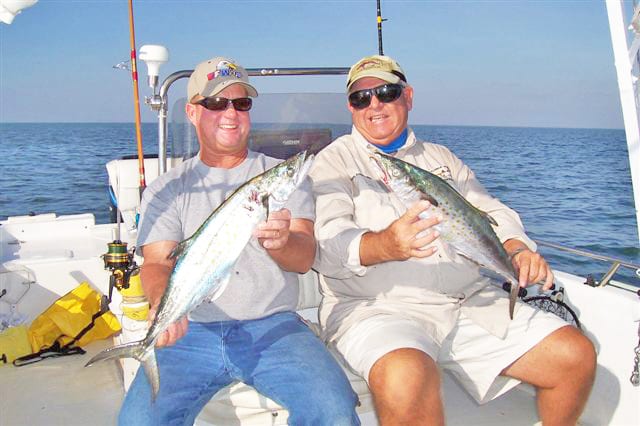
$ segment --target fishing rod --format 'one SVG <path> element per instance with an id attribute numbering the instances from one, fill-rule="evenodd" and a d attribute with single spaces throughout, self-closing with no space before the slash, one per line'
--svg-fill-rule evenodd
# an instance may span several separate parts
<path id="1" fill-rule="evenodd" d="M 378 47 L 379 55 L 384 55 L 383 51 L 382 36 L 382 22 L 386 21 L 388 19 L 383 19 L 381 15 L 381 0 L 377 0 L 377 20 L 378 42 Z"/>
<path id="2" fill-rule="evenodd" d="M 146 186 L 144 164 L 144 158 L 142 142 L 140 108 L 139 101 L 138 78 L 136 58 L 135 35 L 133 12 L 133 0 L 129 0 L 129 17 L 130 35 L 131 57 L 131 67 L 133 86 L 135 120 L 138 160 L 140 193 L 141 195 Z"/>
<path id="3" fill-rule="evenodd" d="M 119 184 L 116 189 L 116 233 L 115 238 L 112 242 L 107 244 L 108 248 L 108 252 L 102 255 L 105 269 L 111 270 L 109 286 L 109 292 L 107 302 L 111 303 L 114 287 L 119 291 L 129 288 L 130 277 L 137 272 L 138 269 L 134 258 L 135 247 L 128 251 L 127 243 L 121 240 L 121 220 Z M 136 58 L 135 38 L 135 34 L 133 14 L 133 0 L 128 0 L 129 12 L 130 43 L 131 49 L 131 71 L 132 75 L 136 133 L 139 173 L 139 183 L 140 199 L 146 186 L 142 140 L 138 84 L 138 78 Z"/>

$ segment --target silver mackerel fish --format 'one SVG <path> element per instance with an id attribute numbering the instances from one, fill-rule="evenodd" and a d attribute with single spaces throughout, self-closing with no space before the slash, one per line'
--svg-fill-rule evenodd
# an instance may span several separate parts
<path id="1" fill-rule="evenodd" d="M 444 180 L 436 175 L 404 161 L 378 152 L 373 152 L 371 159 L 383 183 L 399 197 L 407 208 L 422 199 L 428 200 L 433 206 L 421 216 L 441 215 L 443 219 L 435 228 L 440 234 L 440 239 L 454 248 L 458 253 L 480 265 L 499 274 L 511 283 L 509 313 L 512 320 L 519 289 L 517 278 L 510 260 L 491 225 L 498 226 L 497 222 L 489 215 L 475 207 Z"/>
<path id="2" fill-rule="evenodd" d="M 256 226 L 267 218 L 269 210 L 278 210 L 284 207 L 289 197 L 305 178 L 314 157 L 304 150 L 243 184 L 214 211 L 191 237 L 179 243 L 170 256 L 177 259 L 168 284 L 158 307 L 156 316 L 143 340 L 128 343 L 108 349 L 94 356 L 86 365 L 109 359 L 131 357 L 141 362 L 152 387 L 154 401 L 160 386 L 154 347 L 157 339 L 170 325 L 186 315 L 205 300 L 214 300 L 224 291 L 235 263 L 252 236 Z"/>

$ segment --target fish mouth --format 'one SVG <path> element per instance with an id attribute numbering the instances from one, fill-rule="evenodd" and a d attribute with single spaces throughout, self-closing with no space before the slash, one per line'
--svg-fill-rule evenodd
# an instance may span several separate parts
<path id="1" fill-rule="evenodd" d="M 374 165 L 376 170 L 379 177 L 384 183 L 388 185 L 389 183 L 389 175 L 386 168 L 380 159 L 375 156 L 369 156 L 370 160 L 373 164 Z"/>

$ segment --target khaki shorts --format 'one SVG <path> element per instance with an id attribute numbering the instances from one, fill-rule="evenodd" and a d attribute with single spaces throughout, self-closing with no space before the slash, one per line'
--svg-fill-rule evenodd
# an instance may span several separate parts
<path id="1" fill-rule="evenodd" d="M 528 351 L 552 332 L 569 324 L 555 315 L 532 308 L 523 303 L 517 311 L 514 319 L 510 322 L 507 337 L 503 340 L 491 334 L 461 314 L 457 324 L 440 346 L 424 332 L 425 328 L 418 319 L 409 318 L 405 312 L 401 317 L 391 314 L 379 314 L 366 319 L 353 326 L 335 342 L 336 348 L 350 367 L 368 381 L 369 372 L 376 361 L 389 352 L 402 348 L 414 348 L 424 352 L 437 362 L 440 367 L 451 372 L 475 400 L 479 403 L 485 403 L 497 397 L 521 382 L 510 377 L 500 376 L 500 372 Z"/>

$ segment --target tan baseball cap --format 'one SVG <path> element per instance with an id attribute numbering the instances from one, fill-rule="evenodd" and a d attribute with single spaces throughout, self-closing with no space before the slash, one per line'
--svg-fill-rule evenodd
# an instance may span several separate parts
<path id="1" fill-rule="evenodd" d="M 197 101 L 203 98 L 214 96 L 226 88 L 234 84 L 241 84 L 246 88 L 248 96 L 253 97 L 259 96 L 256 90 L 248 81 L 248 74 L 246 70 L 232 59 L 221 57 L 216 57 L 198 64 L 189 78 L 187 90 L 187 99 L 191 102 Z"/>
<path id="2" fill-rule="evenodd" d="M 404 72 L 398 63 L 393 59 L 387 56 L 375 55 L 365 57 L 360 60 L 350 68 L 347 84 L 347 92 L 349 92 L 353 84 L 358 80 L 365 77 L 375 77 L 394 84 L 407 81 Z"/>

